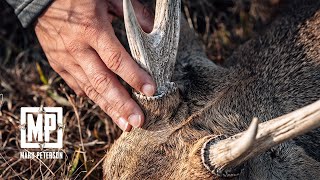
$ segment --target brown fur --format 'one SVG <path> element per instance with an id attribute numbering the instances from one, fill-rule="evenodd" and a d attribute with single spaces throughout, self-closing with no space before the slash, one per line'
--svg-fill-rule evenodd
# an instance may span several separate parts
<path id="1" fill-rule="evenodd" d="M 230 136 L 245 130 L 253 117 L 258 117 L 262 122 L 287 113 L 320 99 L 320 1 L 310 0 L 303 1 L 295 0 L 290 7 L 284 7 L 279 17 L 272 23 L 270 28 L 256 38 L 249 41 L 237 50 L 228 60 L 224 66 L 219 66 L 208 60 L 196 38 L 185 22 L 182 20 L 180 44 L 173 81 L 177 84 L 178 89 L 173 88 L 164 96 L 160 98 L 147 98 L 136 93 L 135 97 L 146 113 L 146 121 L 144 126 L 129 133 L 125 133 L 118 139 L 109 152 L 103 166 L 105 179 L 218 179 L 218 177 L 206 170 L 201 161 L 200 149 L 203 143 L 210 137 L 221 135 Z M 240 175 L 234 179 L 315 179 L 320 177 L 320 129 L 311 132 L 275 147 L 264 153 L 246 162 L 240 168 Z"/>

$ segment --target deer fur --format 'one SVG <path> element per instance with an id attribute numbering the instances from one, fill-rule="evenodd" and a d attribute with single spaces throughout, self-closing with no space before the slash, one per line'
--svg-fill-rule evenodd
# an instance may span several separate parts
<path id="1" fill-rule="evenodd" d="M 133 96 L 145 112 L 146 120 L 143 127 L 134 129 L 128 133 L 123 133 L 108 152 L 103 165 L 105 179 L 220 179 L 229 175 L 236 179 L 316 179 L 320 177 L 320 132 L 319 128 L 274 147 L 262 154 L 250 159 L 241 165 L 223 171 L 224 176 L 219 176 L 210 172 L 204 167 L 201 157 L 201 147 L 210 137 L 231 136 L 247 129 L 253 117 L 257 117 L 261 121 L 267 121 L 307 105 L 320 99 L 320 0 L 292 0 L 289 6 L 283 7 L 278 17 L 271 23 L 267 29 L 254 39 L 250 40 L 236 50 L 223 66 L 217 65 L 208 59 L 199 41 L 184 19 L 181 20 L 181 27 L 179 48 L 171 85 L 168 91 L 162 96 L 148 97 L 135 92 Z"/>

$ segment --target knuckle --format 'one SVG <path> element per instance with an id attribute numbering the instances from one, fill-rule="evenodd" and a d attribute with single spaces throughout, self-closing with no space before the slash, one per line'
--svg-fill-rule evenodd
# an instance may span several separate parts
<path id="1" fill-rule="evenodd" d="M 58 67 L 52 67 L 56 73 L 57 73 L 61 76 L 68 74 L 67 73 L 67 72 L 64 68 Z"/>
<path id="2" fill-rule="evenodd" d="M 80 50 L 79 46 L 75 43 L 71 42 L 69 43 L 67 43 L 66 46 L 66 50 L 71 54 L 73 54 L 79 52 L 79 48 Z"/>
<path id="3" fill-rule="evenodd" d="M 119 118 L 119 114 L 118 116 L 117 113 L 113 107 L 112 105 L 111 107 L 111 105 L 107 103 L 108 104 L 106 104 L 102 107 L 101 107 L 111 118 L 115 118 L 118 119 Z"/>
<path id="4" fill-rule="evenodd" d="M 84 91 L 85 93 L 92 101 L 97 102 L 98 100 L 99 95 L 91 85 L 88 85 L 84 87 Z"/>
<path id="5" fill-rule="evenodd" d="M 84 29 L 85 37 L 88 38 L 92 39 L 94 37 L 95 37 L 94 39 L 99 38 L 97 37 L 98 35 L 98 31 L 96 27 L 92 27 L 89 23 L 89 25 L 85 25 Z"/>
<path id="6" fill-rule="evenodd" d="M 77 95 L 77 96 L 81 97 L 85 97 L 87 95 L 84 93 L 85 92 L 80 89 L 76 89 L 78 90 L 74 90 Z"/>
<path id="7" fill-rule="evenodd" d="M 49 61 L 49 63 L 52 68 L 56 73 L 60 74 L 61 73 L 65 73 L 65 69 L 60 66 L 60 65 L 53 61 Z"/>
<path id="8" fill-rule="evenodd" d="M 110 116 L 113 111 L 114 110 L 113 107 L 108 104 L 104 105 L 103 109 L 104 109 Z"/>
<path id="9" fill-rule="evenodd" d="M 126 103 L 125 102 L 117 101 L 115 103 L 115 107 L 118 111 L 122 112 L 120 111 L 123 111 Z"/>
<path id="10" fill-rule="evenodd" d="M 97 38 L 96 45 L 97 49 L 103 52 L 108 52 L 110 48 L 109 45 L 109 40 L 106 40 L 105 34 L 99 34 Z"/>
<path id="11" fill-rule="evenodd" d="M 79 88 L 72 79 L 68 78 L 64 78 L 64 80 L 69 87 L 77 94 L 77 92 L 81 91 L 81 89 L 79 89 Z"/>
<path id="12" fill-rule="evenodd" d="M 73 63 L 67 63 L 69 64 L 65 64 L 64 67 L 68 72 L 72 72 L 79 71 L 81 69 L 80 65 Z"/>
<path id="13" fill-rule="evenodd" d="M 84 35 L 86 35 L 88 37 L 93 37 L 91 36 L 97 34 L 98 30 L 97 25 L 93 19 L 87 18 L 83 20 L 82 23 L 82 29 L 84 33 Z"/>
<path id="14" fill-rule="evenodd" d="M 108 59 L 108 68 L 113 71 L 116 72 L 118 72 L 120 69 L 122 63 L 122 59 L 121 57 L 122 55 L 120 51 L 114 51 L 116 52 L 112 52 Z"/>
<path id="15" fill-rule="evenodd" d="M 95 75 L 93 79 L 93 85 L 98 93 L 100 93 L 104 92 L 111 83 L 111 78 L 106 75 L 107 74 L 100 74 L 102 73 Z"/>
<path id="16" fill-rule="evenodd" d="M 120 101 L 115 101 L 113 107 L 115 108 L 112 108 L 123 115 L 130 113 L 131 110 L 134 109 L 134 108 L 130 102 L 129 100 L 123 101 L 122 101 L 118 100 Z"/>
<path id="17" fill-rule="evenodd" d="M 132 73 L 128 75 L 127 82 L 130 84 L 135 88 L 141 89 L 141 87 L 143 84 L 139 77 L 138 77 L 136 73 Z"/>
<path id="18" fill-rule="evenodd" d="M 130 101 L 125 98 L 125 99 L 122 97 L 117 97 L 116 92 L 115 94 L 116 89 L 112 89 L 107 92 L 106 100 L 109 102 L 109 108 L 108 110 L 113 112 L 115 113 L 119 113 L 123 115 L 129 111 L 128 104 L 126 104 Z"/>

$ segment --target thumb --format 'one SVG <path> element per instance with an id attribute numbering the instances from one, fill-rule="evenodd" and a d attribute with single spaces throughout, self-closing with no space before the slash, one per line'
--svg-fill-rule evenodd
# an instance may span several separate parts
<path id="1" fill-rule="evenodd" d="M 145 32 L 151 32 L 153 27 L 154 19 L 154 14 L 151 10 L 147 5 L 144 5 L 137 0 L 131 0 L 133 6 L 135 11 L 135 14 L 137 18 L 140 25 Z M 123 1 L 121 0 L 108 0 L 109 2 L 109 11 L 120 17 L 123 17 Z"/>

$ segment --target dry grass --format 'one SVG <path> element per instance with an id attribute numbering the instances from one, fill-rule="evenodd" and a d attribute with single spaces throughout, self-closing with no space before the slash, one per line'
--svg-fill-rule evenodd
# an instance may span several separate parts
<path id="1" fill-rule="evenodd" d="M 101 179 L 102 173 L 102 168 L 100 163 L 106 152 L 121 132 L 103 112 L 93 103 L 87 99 L 76 97 L 59 76 L 50 68 L 33 32 L 32 28 L 26 29 L 21 28 L 11 9 L 0 0 L 1 17 L 0 32 L 0 91 L 4 96 L 5 101 L 0 112 L 0 178 L 9 179 L 79 179 L 85 177 L 92 179 Z M 183 11 L 188 19 L 190 26 L 195 29 L 203 41 L 209 57 L 216 62 L 221 63 L 239 45 L 254 35 L 261 26 L 261 20 L 266 21 L 271 13 L 261 13 L 256 3 L 246 0 L 216 0 L 212 1 L 206 0 L 193 1 L 183 0 Z M 64 110 L 64 146 L 63 151 L 65 156 L 64 160 L 26 160 L 20 159 L 19 152 L 23 150 L 20 147 L 20 131 L 19 127 L 20 117 L 20 108 L 26 106 L 35 107 L 42 106 L 62 106 Z M 118 34 L 123 35 L 123 29 L 117 29 Z"/>

